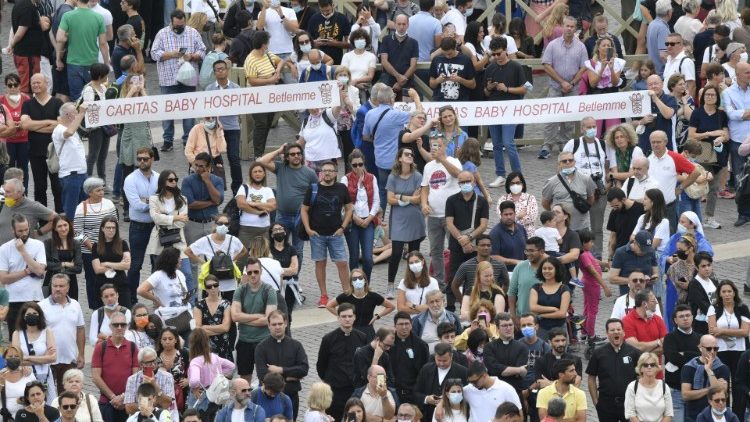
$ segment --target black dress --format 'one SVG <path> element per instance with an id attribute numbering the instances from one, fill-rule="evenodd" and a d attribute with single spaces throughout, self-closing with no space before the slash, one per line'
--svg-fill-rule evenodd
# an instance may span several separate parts
<path id="1" fill-rule="evenodd" d="M 209 340 L 212 351 L 221 357 L 229 360 L 234 361 L 232 353 L 233 349 L 232 335 L 231 332 L 236 329 L 234 324 L 230 324 L 230 330 L 220 335 L 209 336 Z M 205 299 L 199 301 L 196 306 L 202 313 L 202 319 L 201 323 L 204 325 L 221 325 L 226 311 L 232 307 L 229 301 L 221 299 L 215 313 L 211 314 Z"/>

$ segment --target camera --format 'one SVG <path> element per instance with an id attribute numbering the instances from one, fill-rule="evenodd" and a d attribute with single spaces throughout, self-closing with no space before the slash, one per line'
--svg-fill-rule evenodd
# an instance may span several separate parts
<path id="1" fill-rule="evenodd" d="M 591 177 L 594 182 L 596 186 L 596 191 L 595 191 L 597 195 L 602 196 L 606 194 L 606 188 L 604 184 L 603 178 L 601 173 L 595 173 L 591 175 Z"/>

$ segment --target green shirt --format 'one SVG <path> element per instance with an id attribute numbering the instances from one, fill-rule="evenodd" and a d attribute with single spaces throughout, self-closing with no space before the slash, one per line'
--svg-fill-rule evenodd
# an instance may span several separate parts
<path id="1" fill-rule="evenodd" d="M 9 294 L 5 287 L 0 286 L 0 307 L 8 307 L 9 305 Z M 0 330 L 0 342 L 2 342 L 2 333 Z"/>
<path id="2" fill-rule="evenodd" d="M 532 287 L 541 282 L 536 276 L 536 270 L 532 268 L 529 261 L 525 260 L 516 265 L 511 278 L 508 294 L 508 296 L 516 296 L 516 315 L 520 316 L 530 312 L 529 298 Z"/>
<path id="3" fill-rule="evenodd" d="M 235 290 L 233 297 L 233 302 L 241 302 L 241 312 L 248 314 L 265 314 L 267 305 L 277 305 L 277 296 L 274 289 L 263 283 L 258 291 L 253 292 L 248 283 Z M 260 327 L 239 323 L 239 340 L 246 343 L 258 343 L 268 337 L 270 333 L 267 326 Z M 243 290 L 246 291 L 243 304 Z"/>
<path id="4" fill-rule="evenodd" d="M 68 34 L 67 49 L 67 64 L 81 66 L 89 66 L 98 62 L 99 52 L 99 36 L 106 32 L 103 19 L 99 14 L 87 7 L 79 7 L 64 14 L 61 21 L 59 28 Z"/>

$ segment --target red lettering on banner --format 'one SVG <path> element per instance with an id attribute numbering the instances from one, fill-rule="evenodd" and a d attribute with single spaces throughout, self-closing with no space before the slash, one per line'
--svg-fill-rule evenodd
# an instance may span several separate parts
<path id="1" fill-rule="evenodd" d="M 184 111 L 188 111 L 195 108 L 198 99 L 192 98 L 180 98 L 182 99 L 170 100 L 165 100 L 165 112 Z"/>
<path id="2" fill-rule="evenodd" d="M 493 106 L 489 107 L 475 107 L 475 113 L 474 118 L 495 118 L 504 116 L 507 110 L 507 106 Z"/>
<path id="3" fill-rule="evenodd" d="M 583 103 L 583 102 L 579 104 L 578 112 L 585 112 L 590 113 L 594 112 L 615 111 L 627 111 L 627 106 L 626 102 L 622 101 L 608 102 L 595 102 L 589 103 Z"/>
<path id="4" fill-rule="evenodd" d="M 131 104 L 117 105 L 119 106 L 108 105 L 105 109 L 106 115 L 110 117 L 149 114 L 154 114 L 158 112 L 157 102 L 153 101 L 149 102 L 145 101 Z"/>

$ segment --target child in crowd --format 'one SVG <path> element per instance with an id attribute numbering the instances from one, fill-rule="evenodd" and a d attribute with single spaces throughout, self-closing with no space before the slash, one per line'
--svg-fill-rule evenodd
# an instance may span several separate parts
<path id="1" fill-rule="evenodd" d="M 460 147 L 457 157 L 462 164 L 462 170 L 468 171 L 473 174 L 475 181 L 475 193 L 484 196 L 488 203 L 492 203 L 492 199 L 486 186 L 482 179 L 477 167 L 481 164 L 481 145 L 476 138 L 468 138 Z"/>
<path id="2" fill-rule="evenodd" d="M 157 408 L 155 403 L 157 394 L 154 386 L 150 383 L 143 383 L 137 388 L 138 404 L 138 411 L 132 415 L 127 420 L 127 422 L 139 422 L 144 421 L 167 422 L 172 421 L 170 411 L 165 409 Z"/>
<path id="3" fill-rule="evenodd" d="M 551 211 L 543 211 L 540 216 L 540 220 L 542 224 L 542 227 L 537 228 L 534 232 L 533 236 L 542 238 L 545 242 L 545 251 L 548 255 L 558 257 L 560 256 L 560 246 L 562 243 L 562 238 L 558 230 L 554 221 L 554 213 Z"/>
<path id="4" fill-rule="evenodd" d="M 375 228 L 374 234 L 373 263 L 376 264 L 389 261 L 392 251 L 392 245 L 389 237 L 388 228 L 388 224 L 383 220 L 382 211 L 379 214 L 379 223 Z"/>
<path id="5" fill-rule="evenodd" d="M 646 60 L 644 61 L 639 61 L 634 64 L 633 69 L 635 71 L 637 71 L 637 75 L 634 80 L 632 87 L 633 91 L 642 90 L 647 90 L 646 79 L 650 76 L 656 73 L 654 62 L 650 60 Z"/>
<path id="6" fill-rule="evenodd" d="M 578 231 L 583 250 L 579 257 L 579 262 L 582 274 L 581 279 L 583 283 L 584 307 L 584 311 L 585 321 L 583 329 L 588 339 L 589 343 L 595 343 L 603 339 L 595 336 L 595 328 L 599 306 L 601 288 L 603 289 L 606 297 L 610 297 L 612 294 L 609 288 L 602 278 L 602 270 L 598 261 L 591 252 L 594 245 L 594 237 L 592 232 L 588 228 Z"/>

